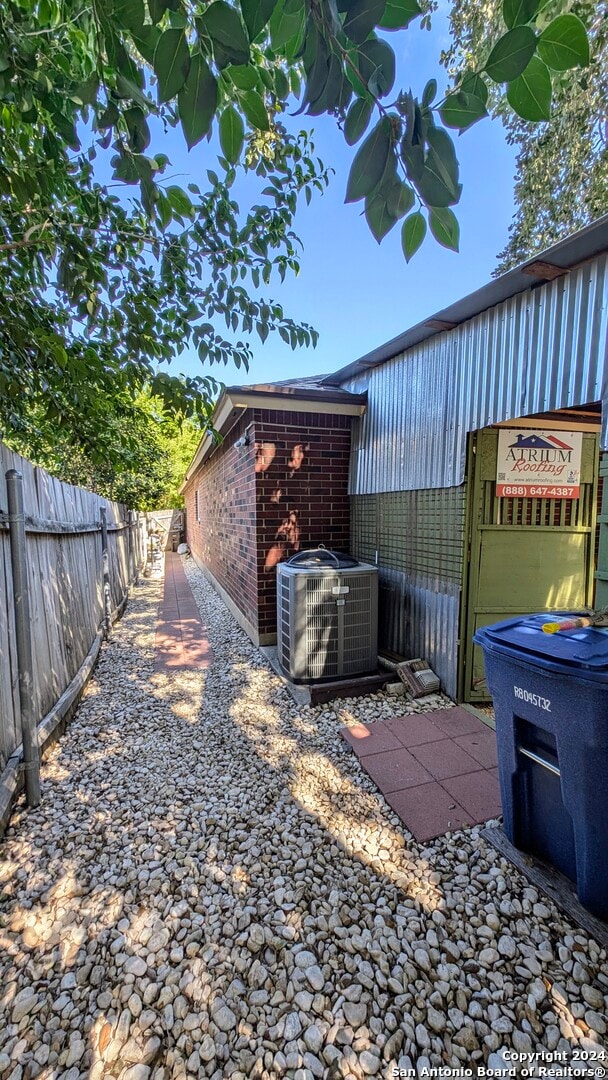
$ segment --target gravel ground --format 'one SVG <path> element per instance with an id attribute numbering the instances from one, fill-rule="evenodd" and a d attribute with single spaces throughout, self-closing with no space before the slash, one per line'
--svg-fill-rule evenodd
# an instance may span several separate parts
<path id="1" fill-rule="evenodd" d="M 498 1065 L 504 1052 L 599 1050 L 605 1033 L 608 984 L 605 952 L 582 931 L 574 927 L 479 837 L 479 828 L 453 833 L 422 848 L 411 839 L 337 733 L 339 725 L 413 710 L 411 703 L 382 694 L 299 710 L 192 563 L 186 567 L 216 655 L 208 672 L 153 675 L 154 620 L 160 585 L 150 580 L 140 587 L 102 657 L 73 723 L 43 764 L 43 805 L 27 814 L 20 803 L 0 850 L 0 1076 L 11 1080 L 119 1077 L 123 1080 L 167 1080 L 171 1078 L 390 1077 L 394 1068 Z"/>

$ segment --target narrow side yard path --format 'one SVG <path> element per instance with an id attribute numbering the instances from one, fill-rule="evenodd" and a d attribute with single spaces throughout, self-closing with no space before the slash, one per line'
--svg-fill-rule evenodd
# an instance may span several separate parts
<path id="1" fill-rule="evenodd" d="M 164 580 L 157 618 L 155 648 L 155 670 L 160 673 L 184 668 L 205 670 L 212 661 L 212 650 L 190 587 L 185 574 L 180 556 L 167 550 L 164 559 Z"/>
<path id="2" fill-rule="evenodd" d="M 414 842 L 339 733 L 341 726 L 377 722 L 426 708 L 381 694 L 299 710 L 195 566 L 184 564 L 213 653 L 213 661 L 197 668 L 154 664 L 160 583 L 148 580 L 137 590 L 102 657 L 75 718 L 42 767 L 43 803 L 33 812 L 19 805 L 0 851 L 0 1077 L 12 1080 L 188 1080 L 391 1077 L 395 1068 L 469 1067 L 498 1061 L 502 1052 L 570 1051 L 574 1046 L 596 1053 L 604 1040 L 608 985 L 606 953 L 567 920 L 483 841 L 476 826 L 425 844 Z"/>

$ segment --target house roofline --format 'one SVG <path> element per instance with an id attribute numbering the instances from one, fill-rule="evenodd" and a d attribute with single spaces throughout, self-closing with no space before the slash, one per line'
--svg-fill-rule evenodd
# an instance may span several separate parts
<path id="1" fill-rule="evenodd" d="M 201 437 L 180 489 L 182 495 L 193 475 L 220 445 L 216 435 L 226 436 L 247 409 L 262 408 L 276 411 L 359 416 L 366 410 L 367 393 L 355 394 L 343 390 L 323 386 L 315 390 L 303 389 L 274 384 L 264 384 L 258 387 L 228 387 L 223 390 L 216 405 L 212 420 L 214 432 L 206 431 Z"/>
<path id="2" fill-rule="evenodd" d="M 401 334 L 323 379 L 324 386 L 339 386 L 355 375 L 378 366 L 439 333 L 448 332 L 485 311 L 535 287 L 564 275 L 608 250 L 608 213 L 589 225 L 542 252 L 537 253 L 524 263 L 488 283 L 484 286 L 413 326 Z"/>

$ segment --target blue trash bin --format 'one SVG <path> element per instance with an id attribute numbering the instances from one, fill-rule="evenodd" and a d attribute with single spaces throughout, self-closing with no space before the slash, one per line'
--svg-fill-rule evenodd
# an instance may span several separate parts
<path id="1" fill-rule="evenodd" d="M 487 681 L 495 707 L 499 776 L 505 833 L 514 845 L 553 864 L 575 882 L 581 903 L 600 918 L 608 918 L 608 630 L 589 628 L 546 634 L 541 625 L 553 619 L 565 618 L 569 613 L 550 614 L 544 613 L 506 621 L 477 630 L 473 640 L 483 648 Z"/>

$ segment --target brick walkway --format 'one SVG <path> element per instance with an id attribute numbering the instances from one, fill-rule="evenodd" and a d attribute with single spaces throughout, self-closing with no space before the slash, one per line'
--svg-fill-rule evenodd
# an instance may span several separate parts
<path id="1" fill-rule="evenodd" d="M 213 655 L 205 628 L 202 624 L 194 598 L 183 569 L 181 557 L 172 552 L 165 552 L 164 589 L 157 616 L 155 647 L 155 671 L 164 673 L 182 669 L 205 669 L 212 663 Z"/>
<path id="2" fill-rule="evenodd" d="M 496 740 L 494 731 L 466 710 L 456 707 L 378 721 L 368 726 L 364 724 L 341 728 L 341 734 L 352 747 L 362 766 L 375 782 L 387 801 L 417 840 L 425 841 L 462 826 L 482 823 L 502 814 L 497 773 Z"/>

